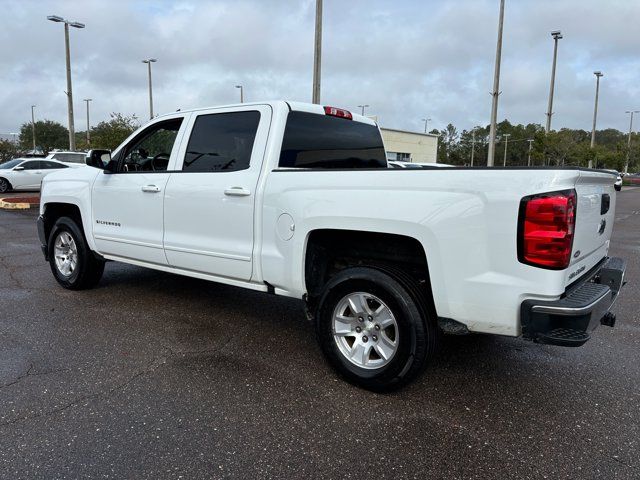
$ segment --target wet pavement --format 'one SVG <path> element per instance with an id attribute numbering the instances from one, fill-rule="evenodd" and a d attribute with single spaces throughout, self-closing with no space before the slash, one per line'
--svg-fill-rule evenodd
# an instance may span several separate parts
<path id="1" fill-rule="evenodd" d="M 446 339 L 442 351 L 416 383 L 399 392 L 382 396 L 358 389 L 337 378 L 324 361 L 298 301 L 109 262 L 97 289 L 72 293 L 57 286 L 40 252 L 35 230 L 35 211 L 0 211 L 0 478 L 501 478 L 537 478 L 640 479 L 640 255 L 640 189 L 629 188 L 618 194 L 617 220 L 610 254 L 628 258 L 627 285 L 617 304 L 618 323 L 615 329 L 599 328 L 585 346 L 575 349 L 535 345 L 522 340 L 478 335 Z"/>

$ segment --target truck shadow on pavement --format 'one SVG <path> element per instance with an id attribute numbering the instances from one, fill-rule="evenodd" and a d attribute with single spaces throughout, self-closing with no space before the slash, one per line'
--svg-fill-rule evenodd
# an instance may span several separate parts
<path id="1" fill-rule="evenodd" d="M 276 375 L 302 385 L 311 391 L 328 387 L 353 392 L 354 387 L 340 381 L 325 361 L 316 342 L 313 324 L 306 318 L 300 301 L 191 278 L 119 264 L 109 263 L 99 287 L 91 292 L 99 299 L 124 297 L 130 301 L 114 307 L 123 317 L 134 316 L 144 330 L 148 328 L 161 335 L 163 344 L 178 356 L 183 368 L 200 363 L 252 370 L 256 374 Z M 576 354 L 566 349 L 542 346 L 516 339 L 478 334 L 458 337 L 445 336 L 437 356 L 412 386 L 388 395 L 376 395 L 356 389 L 359 395 L 393 399 L 418 396 L 436 401 L 461 395 L 489 401 L 507 395 L 522 398 L 521 384 L 529 391 L 542 391 L 553 386 L 560 398 L 562 387 L 550 380 L 549 369 L 558 376 L 565 369 L 576 370 L 571 358 Z M 550 396 L 546 396 L 547 408 L 557 407 Z M 432 395 L 439 392 L 439 400 Z"/>

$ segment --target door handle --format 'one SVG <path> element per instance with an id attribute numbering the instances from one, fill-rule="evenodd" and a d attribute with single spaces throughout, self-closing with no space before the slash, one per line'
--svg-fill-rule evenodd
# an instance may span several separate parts
<path id="1" fill-rule="evenodd" d="M 248 196 L 252 193 L 251 192 L 243 187 L 232 187 L 225 189 L 224 193 L 228 196 Z"/>
<path id="2" fill-rule="evenodd" d="M 144 192 L 151 193 L 158 193 L 160 190 L 160 188 L 155 185 L 144 185 L 146 186 L 142 186 L 141 190 Z"/>

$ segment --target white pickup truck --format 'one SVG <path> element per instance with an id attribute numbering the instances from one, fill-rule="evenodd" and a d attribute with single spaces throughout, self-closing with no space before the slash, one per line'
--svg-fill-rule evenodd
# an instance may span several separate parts
<path id="1" fill-rule="evenodd" d="M 388 169 L 379 127 L 368 118 L 333 107 L 278 101 L 176 112 L 156 118 L 138 130 L 113 152 L 94 150 L 87 155 L 87 163 L 95 168 L 69 169 L 44 178 L 38 227 L 43 252 L 57 281 L 67 289 L 89 288 L 99 282 L 107 259 L 304 300 L 309 317 L 313 319 L 322 350 L 332 365 L 349 381 L 377 391 L 395 389 L 413 379 L 434 354 L 441 334 L 477 332 L 522 337 L 541 343 L 570 346 L 583 345 L 598 324 L 613 326 L 616 317 L 609 310 L 623 283 L 625 261 L 607 257 L 615 210 L 614 176 L 606 172 L 576 168 L 476 168 Z"/>

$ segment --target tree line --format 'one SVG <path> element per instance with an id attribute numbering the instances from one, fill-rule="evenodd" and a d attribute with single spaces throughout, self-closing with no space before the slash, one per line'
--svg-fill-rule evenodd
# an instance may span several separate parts
<path id="1" fill-rule="evenodd" d="M 507 120 L 497 124 L 497 141 L 495 150 L 494 165 L 499 166 L 505 164 L 505 143 L 506 145 L 506 166 L 580 166 L 587 167 L 590 160 L 595 168 L 607 168 L 622 171 L 626 161 L 628 149 L 628 134 L 615 129 L 596 130 L 594 149 L 591 148 L 591 131 L 564 128 L 545 134 L 544 128 L 540 124 L 514 125 Z M 459 131 L 453 124 L 449 124 L 444 130 L 433 129 L 430 133 L 439 135 L 438 150 L 438 162 L 456 165 L 470 165 L 472 156 L 474 165 L 486 165 L 489 133 L 489 126 L 478 126 L 470 130 Z M 629 158 L 629 172 L 640 171 L 640 143 L 638 134 L 633 133 L 631 139 L 631 146 Z"/>
<path id="2" fill-rule="evenodd" d="M 109 120 L 100 122 L 90 129 L 90 146 L 87 142 L 86 131 L 75 132 L 77 150 L 88 150 L 92 148 L 103 148 L 113 150 L 141 125 L 135 115 L 128 116 L 118 113 L 112 113 Z M 36 149 L 46 154 L 54 149 L 65 150 L 69 149 L 69 138 L 68 129 L 60 123 L 49 120 L 43 120 L 35 122 Z M 15 158 L 33 149 L 32 122 L 26 122 L 21 125 L 17 146 L 14 142 L 4 140 L 0 141 L 0 162 Z"/>
<path id="3" fill-rule="evenodd" d="M 590 148 L 591 132 L 564 128 L 546 134 L 540 124 L 513 125 L 507 119 L 497 125 L 498 139 L 496 146 L 494 165 L 505 164 L 504 152 L 506 143 L 506 166 L 588 166 L 590 159 L 594 167 L 624 170 L 627 154 L 627 134 L 615 129 L 597 130 L 596 135 L 596 146 Z M 456 165 L 470 165 L 473 157 L 473 165 L 486 165 L 489 126 L 480 126 L 460 132 L 452 123 L 442 130 L 433 129 L 430 133 L 439 135 L 438 150 L 438 162 Z M 86 131 L 76 132 L 76 145 L 78 150 L 87 150 L 91 147 L 98 148 L 114 149 L 140 126 L 137 116 L 112 113 L 109 120 L 100 122 L 90 129 L 91 146 L 86 143 Z M 55 149 L 68 149 L 68 130 L 62 124 L 49 120 L 35 122 L 36 146 L 45 153 Z M 0 162 L 16 157 L 32 149 L 32 122 L 24 122 L 20 129 L 18 145 L 8 141 L 0 141 Z M 629 172 L 640 171 L 640 143 L 638 134 L 633 133 L 631 141 Z"/>

